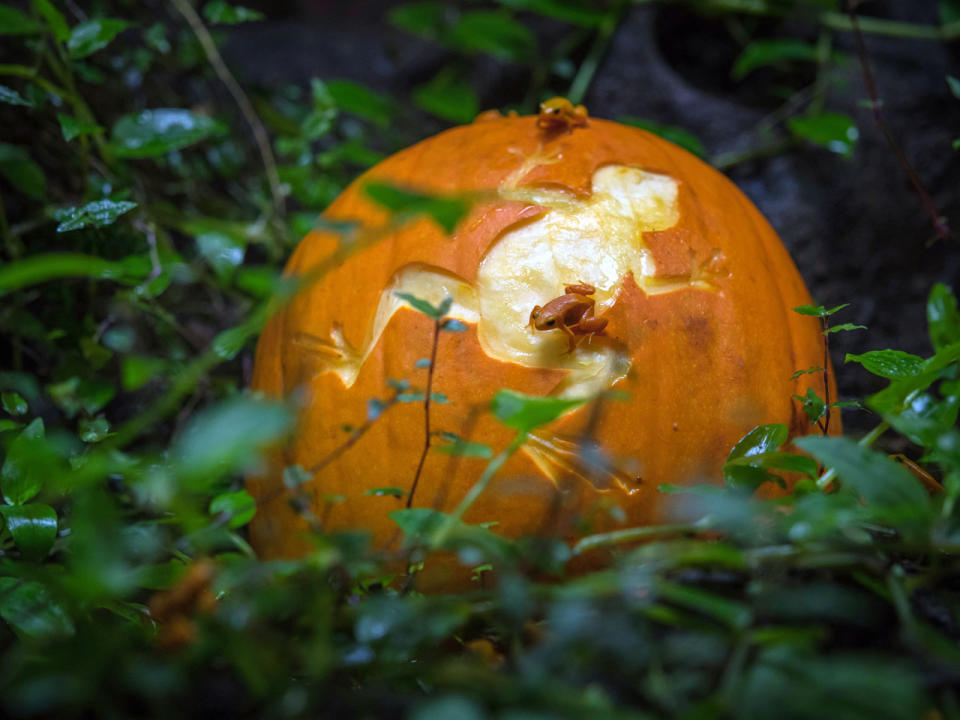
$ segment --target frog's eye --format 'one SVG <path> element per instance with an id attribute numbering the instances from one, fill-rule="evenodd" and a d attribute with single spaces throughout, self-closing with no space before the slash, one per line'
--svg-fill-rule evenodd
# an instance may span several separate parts
<path id="1" fill-rule="evenodd" d="M 551 327 L 554 325 L 555 325 L 556 320 L 554 319 L 551 319 L 546 322 L 546 326 Z"/>

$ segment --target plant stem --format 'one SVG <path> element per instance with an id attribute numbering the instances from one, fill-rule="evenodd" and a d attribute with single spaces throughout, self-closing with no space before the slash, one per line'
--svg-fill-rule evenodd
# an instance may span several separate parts
<path id="1" fill-rule="evenodd" d="M 263 163 L 272 195 L 274 211 L 277 218 L 282 218 L 286 212 L 283 194 L 280 189 L 280 181 L 268 134 L 248 98 L 224 62 L 209 32 L 191 4 L 186 0 L 172 0 L 177 9 L 188 23 L 203 48 L 206 55 L 214 70 L 233 98 L 251 129 Z"/>
<path id="2" fill-rule="evenodd" d="M 430 411 L 434 372 L 441 328 L 442 318 L 434 318 L 434 325 L 431 352 L 424 403 L 424 425 L 425 433 L 424 444 L 411 487 L 405 504 L 405 508 L 410 508 L 431 444 L 431 434 Z"/>
<path id="3" fill-rule="evenodd" d="M 601 61 L 607 50 L 627 4 L 626 0 L 617 0 L 607 14 L 599 28 L 592 45 L 571 83 L 567 96 L 571 103 L 576 105 L 581 103 L 599 67 Z"/>
<path id="4" fill-rule="evenodd" d="M 869 447 L 885 432 L 891 427 L 885 420 L 879 424 L 857 443 L 862 446 Z M 833 480 L 837 474 L 834 468 L 828 468 L 816 482 L 818 488 L 822 490 L 826 488 Z"/>
<path id="5" fill-rule="evenodd" d="M 864 39 L 853 0 L 847 0 L 847 7 L 852 30 L 854 34 L 865 87 L 869 98 L 874 121 L 914 188 L 920 199 L 926 213 L 932 222 L 936 235 L 940 240 L 950 237 L 950 229 L 945 220 L 938 212 L 931 196 L 924 186 L 912 165 L 899 145 L 894 138 L 882 115 L 880 102 L 871 69 Z"/>
<path id="6" fill-rule="evenodd" d="M 821 425 L 818 419 L 818 425 L 820 425 L 824 436 L 828 435 L 829 428 L 832 411 L 831 405 L 829 369 L 830 365 L 828 324 L 826 316 L 821 316 L 821 323 L 824 347 L 823 370 L 825 416 Z"/>

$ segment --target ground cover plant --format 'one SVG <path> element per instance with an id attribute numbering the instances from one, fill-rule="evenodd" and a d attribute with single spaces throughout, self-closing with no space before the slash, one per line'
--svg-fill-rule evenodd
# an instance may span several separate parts
<path id="1" fill-rule="evenodd" d="M 289 251 L 354 174 L 446 123 L 468 122 L 482 105 L 477 69 L 492 61 L 517 69 L 516 96 L 493 104 L 528 112 L 552 94 L 584 99 L 631 4 L 528 0 L 467 4 L 419 2 L 389 7 L 382 22 L 455 59 L 402 97 L 335 77 L 317 77 L 308 85 L 246 86 L 238 81 L 222 54 L 230 29 L 261 21 L 258 11 L 223 3 L 32 2 L 0 4 L 0 558 L 0 708 L 12 717 L 207 717 L 613 718 L 960 717 L 960 541 L 956 507 L 960 489 L 960 320 L 954 285 L 926 282 L 924 349 L 876 346 L 860 325 L 858 304 L 796 308 L 821 319 L 825 341 L 852 351 L 833 360 L 876 380 L 864 397 L 795 399 L 821 431 L 787 446 L 784 425 L 760 425 L 731 449 L 721 486 L 660 487 L 685 498 L 685 513 L 672 524 L 589 536 L 575 546 L 540 538 L 508 541 L 449 516 L 407 510 L 395 516 L 414 562 L 419 548 L 443 548 L 497 572 L 499 582 L 454 595 L 418 595 L 359 531 L 328 534 L 314 516 L 316 551 L 299 561 L 261 562 L 247 543 L 245 527 L 257 510 L 243 482 L 266 448 L 291 433 L 295 407 L 247 393 L 255 337 L 271 313 L 298 289 L 279 272 Z M 901 23 L 833 2 L 704 0 L 674 4 L 739 36 L 743 50 L 727 70 L 734 78 L 767 72 L 769 92 L 788 97 L 777 135 L 743 153 L 716 155 L 687 130 L 632 117 L 728 170 L 802 146 L 808 151 L 855 156 L 860 135 L 854 118 L 832 106 L 831 81 L 838 67 L 871 61 L 834 50 L 836 32 L 908 36 L 923 42 L 949 41 L 959 33 L 957 3 L 941 2 L 939 24 Z M 894 131 L 881 125 L 915 208 L 934 243 L 953 243 L 936 198 Z M 414 196 L 384 185 L 376 198 L 400 220 L 424 214 L 450 227 L 467 208 L 449 198 Z M 522 435 L 563 409 L 552 402 L 501 392 L 490 397 L 492 414 Z M 569 558 L 598 550 L 610 554 L 610 568 L 573 578 L 563 572 Z M 755 489 L 785 473 L 794 479 L 791 493 L 772 502 L 753 499 Z M 845 404 L 855 434 L 828 437 L 827 405 Z M 508 447 L 482 450 L 449 438 L 451 452 L 480 455 L 490 477 Z M 771 22 L 799 18 L 814 40 L 770 35 Z M 868 84 L 862 95 L 883 124 L 882 100 Z M 289 501 L 298 508 L 299 470 L 289 468 Z M 443 331 L 444 309 L 420 303 Z M 960 95 L 956 78 L 945 77 L 944 92 Z"/>

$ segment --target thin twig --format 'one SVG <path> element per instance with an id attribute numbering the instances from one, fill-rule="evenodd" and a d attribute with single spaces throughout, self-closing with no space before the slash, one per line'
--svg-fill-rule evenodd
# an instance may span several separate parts
<path id="1" fill-rule="evenodd" d="M 947 239 L 951 233 L 945 219 L 939 214 L 931 196 L 922 183 L 915 170 L 894 138 L 883 117 L 879 98 L 870 65 L 864 38 L 860 28 L 854 0 L 847 0 L 847 8 L 856 43 L 866 89 L 875 123 L 895 155 L 919 197 L 927 215 L 931 219 L 936 235 L 939 239 Z"/>
<path id="2" fill-rule="evenodd" d="M 405 508 L 410 508 L 431 444 L 431 434 L 430 411 L 434 373 L 439 339 L 443 318 L 434 318 L 434 326 L 430 360 L 424 403 L 424 421 L 425 435 L 424 444 L 412 484 L 405 504 Z"/>
<path id="3" fill-rule="evenodd" d="M 173 3 L 186 20 L 202 46 L 208 59 L 218 76 L 227 88 L 251 129 L 261 157 L 270 187 L 275 214 L 279 219 L 285 215 L 285 205 L 276 164 L 265 127 L 257 115 L 248 98 L 224 62 L 208 30 L 188 0 L 173 0 Z"/>
<path id="4" fill-rule="evenodd" d="M 818 424 L 821 428 L 824 437 L 828 434 L 831 416 L 831 402 L 829 376 L 830 359 L 829 356 L 829 338 L 827 316 L 821 316 L 821 323 L 824 348 L 823 373 L 825 404 L 825 417 L 823 423 L 818 420 Z"/>

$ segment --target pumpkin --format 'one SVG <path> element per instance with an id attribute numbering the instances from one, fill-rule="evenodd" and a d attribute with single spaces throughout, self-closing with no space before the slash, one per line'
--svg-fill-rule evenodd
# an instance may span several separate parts
<path id="1" fill-rule="evenodd" d="M 303 404 L 297 432 L 269 470 L 249 483 L 259 507 L 250 529 L 254 547 L 268 558 L 300 555 L 310 547 L 304 515 L 293 510 L 282 480 L 283 467 L 297 465 L 313 473 L 306 486 L 315 519 L 327 530 L 366 528 L 378 547 L 396 547 L 401 537 L 388 513 L 405 505 L 451 511 L 485 468 L 486 460 L 437 450 L 453 437 L 500 451 L 514 435 L 489 414 L 490 398 L 502 388 L 539 396 L 600 399 L 576 407 L 528 436 L 465 515 L 467 523 L 494 523 L 494 531 L 508 537 L 545 532 L 572 539 L 579 532 L 667 520 L 671 497 L 658 491 L 659 485 L 718 481 L 724 459 L 737 440 L 759 423 L 786 422 L 793 436 L 810 431 L 810 421 L 793 397 L 812 389 L 824 396 L 822 373 L 793 376 L 797 370 L 823 364 L 824 347 L 818 319 L 791 311 L 811 298 L 779 237 L 747 198 L 724 176 L 681 148 L 645 131 L 590 117 L 578 107 L 576 115 L 512 117 L 484 114 L 475 123 L 443 132 L 380 162 L 345 190 L 323 215 L 329 223 L 350 223 L 358 250 L 329 268 L 344 246 L 339 234 L 319 229 L 304 238 L 288 263 L 288 275 L 320 275 L 269 321 L 257 347 L 253 388 L 275 397 L 299 392 Z M 363 190 L 372 181 L 435 194 L 471 194 L 479 200 L 450 235 L 426 215 L 400 224 Z M 437 334 L 431 391 L 443 394 L 430 406 L 430 445 L 413 495 L 399 498 L 376 488 L 411 490 L 426 439 L 424 403 L 391 401 L 408 382 L 410 392 L 426 389 L 435 321 L 411 305 L 411 297 L 437 305 L 451 297 L 448 313 L 466 331 Z M 533 309 L 564 297 L 566 285 L 589 285 L 575 294 L 606 327 L 577 334 L 576 317 L 557 316 L 564 327 L 539 327 Z"/>

